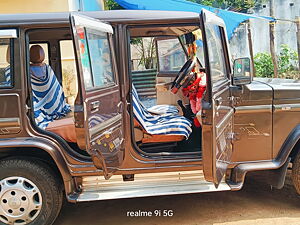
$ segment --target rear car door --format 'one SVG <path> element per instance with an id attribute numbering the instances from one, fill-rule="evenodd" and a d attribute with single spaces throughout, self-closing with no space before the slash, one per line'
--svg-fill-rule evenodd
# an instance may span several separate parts
<path id="1" fill-rule="evenodd" d="M 121 99 L 117 73 L 112 39 L 113 29 L 109 24 L 103 23 L 95 19 L 75 14 L 71 14 L 70 18 L 73 32 L 73 37 L 78 71 L 80 74 L 79 89 L 79 93 L 75 101 L 75 122 L 78 144 L 80 148 L 85 149 L 91 156 L 96 167 L 103 170 L 105 178 L 108 179 L 120 166 L 124 158 L 123 139 L 122 114 L 123 108 Z"/>
<path id="2" fill-rule="evenodd" d="M 0 138 L 7 138 L 14 137 L 21 132 L 22 128 L 21 119 L 21 105 L 22 93 L 20 75 L 15 77 L 14 74 L 19 74 L 20 72 L 16 62 L 19 60 L 18 55 L 18 42 L 19 42 L 17 29 L 0 29 L 0 105 Z"/>
<path id="3" fill-rule="evenodd" d="M 231 160 L 232 152 L 233 121 L 234 111 L 231 102 L 230 89 L 230 75 L 231 71 L 230 66 L 225 27 L 223 20 L 212 13 L 205 10 L 201 13 L 201 25 L 203 33 L 206 67 L 206 71 L 208 75 L 207 92 L 203 102 L 202 120 L 203 122 L 202 130 L 203 134 L 202 140 L 203 146 L 203 162 L 205 179 L 208 181 L 213 182 L 217 187 L 221 181 Z"/>

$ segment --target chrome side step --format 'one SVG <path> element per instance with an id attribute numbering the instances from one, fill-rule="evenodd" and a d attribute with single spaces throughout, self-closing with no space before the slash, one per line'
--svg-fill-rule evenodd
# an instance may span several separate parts
<path id="1" fill-rule="evenodd" d="M 95 176 L 83 177 L 82 191 L 78 196 L 76 200 L 78 202 L 114 199 L 129 198 L 142 197 L 168 195 L 209 192 L 230 190 L 230 187 L 223 181 L 216 190 L 214 184 L 205 181 L 202 171 L 185 171 L 183 172 L 172 172 L 160 173 L 140 174 L 136 174 L 134 181 L 124 181 L 121 175 L 112 176 L 111 179 L 107 180 L 99 176 Z"/>

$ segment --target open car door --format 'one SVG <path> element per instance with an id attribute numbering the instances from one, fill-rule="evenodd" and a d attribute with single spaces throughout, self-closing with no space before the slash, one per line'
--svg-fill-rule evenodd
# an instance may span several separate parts
<path id="1" fill-rule="evenodd" d="M 207 85 L 207 92 L 203 100 L 202 107 L 203 105 L 202 116 L 202 143 L 204 176 L 206 180 L 214 183 L 217 188 L 218 186 L 224 176 L 224 175 L 231 160 L 232 150 L 233 122 L 234 110 L 231 103 L 230 88 L 230 75 L 231 71 L 230 66 L 225 25 L 222 19 L 209 11 L 203 10 L 200 17 L 204 45 L 206 70 L 208 76 Z"/>
<path id="2" fill-rule="evenodd" d="M 96 167 L 103 170 L 105 178 L 108 179 L 120 166 L 124 157 L 123 138 L 122 115 L 123 108 L 120 93 L 117 72 L 112 39 L 113 30 L 111 26 L 95 19 L 75 14 L 70 14 L 70 21 L 72 28 L 73 38 L 77 65 L 77 69 L 80 75 L 79 84 L 79 92 L 75 102 L 75 122 L 77 138 L 77 143 L 81 149 L 85 149 L 91 156 Z"/>

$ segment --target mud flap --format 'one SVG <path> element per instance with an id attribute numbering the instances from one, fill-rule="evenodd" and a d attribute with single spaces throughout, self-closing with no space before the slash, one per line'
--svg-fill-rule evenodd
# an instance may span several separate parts
<path id="1" fill-rule="evenodd" d="M 291 158 L 288 158 L 284 165 L 279 168 L 279 169 L 267 171 L 268 175 L 267 177 L 268 177 L 267 181 L 269 185 L 273 188 L 280 189 L 282 189 L 284 185 L 288 166 L 291 160 Z"/>

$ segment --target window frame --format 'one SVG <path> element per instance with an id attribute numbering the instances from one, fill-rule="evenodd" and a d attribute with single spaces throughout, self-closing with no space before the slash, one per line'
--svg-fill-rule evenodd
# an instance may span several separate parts
<path id="1" fill-rule="evenodd" d="M 109 51 L 110 51 L 110 58 L 112 73 L 114 81 L 107 85 L 101 86 L 95 86 L 94 79 L 93 71 L 92 67 L 90 50 L 89 47 L 89 43 L 87 39 L 87 34 L 86 27 L 82 27 L 84 28 L 86 44 L 87 49 L 89 58 L 89 65 L 91 74 L 92 86 L 93 87 L 86 87 L 84 83 L 83 82 L 84 87 L 87 92 L 91 92 L 99 90 L 104 90 L 118 85 L 118 82 L 116 74 L 115 63 L 113 59 L 113 51 L 114 51 L 112 47 L 112 34 L 102 31 L 101 32 L 105 33 L 107 38 Z M 92 29 L 94 28 L 90 28 L 88 29 Z"/>
<path id="2" fill-rule="evenodd" d="M 226 35 L 225 30 L 224 32 L 224 27 L 219 25 L 220 24 L 209 23 L 207 24 L 205 24 L 205 33 L 207 39 L 207 27 L 206 25 L 210 25 L 217 26 L 220 36 L 220 41 L 222 49 L 222 55 L 224 66 L 224 68 L 225 72 L 223 77 L 219 79 L 214 81 L 212 78 L 212 74 L 210 60 L 211 57 L 208 52 L 209 61 L 210 73 L 210 78 L 212 86 L 212 87 L 219 86 L 226 82 L 230 79 L 230 71 L 228 68 L 228 56 L 226 40 L 224 40 L 224 35 Z M 208 43 L 206 43 L 206 44 L 208 48 Z"/>
<path id="3" fill-rule="evenodd" d="M 194 22 L 188 21 L 183 21 L 181 22 L 179 21 L 175 23 L 167 24 L 163 23 L 163 24 L 156 23 L 154 24 L 148 23 L 141 25 L 127 25 L 125 26 L 127 39 L 128 43 L 127 42 L 127 47 L 128 55 L 131 56 L 130 51 L 130 41 L 132 37 L 130 31 L 131 29 L 153 27 L 177 27 L 194 26 L 203 31 L 202 27 L 199 25 L 199 21 L 192 21 Z M 161 35 L 153 36 L 150 37 L 158 38 L 160 37 L 163 38 L 163 37 L 168 38 L 177 37 L 188 59 L 188 55 L 187 51 L 183 45 L 182 41 L 180 40 L 179 36 L 163 35 Z M 160 70 L 159 58 L 157 64 L 157 69 L 158 73 L 169 75 L 174 75 L 174 73 L 178 74 L 178 71 L 166 71 Z M 132 70 L 130 65 L 131 61 L 131 57 L 128 57 L 127 60 L 129 65 L 128 69 L 128 73 L 131 74 Z M 198 60 L 199 65 L 202 67 L 205 62 L 202 63 Z M 149 37 L 151 36 L 144 36 L 142 35 L 138 37 Z M 156 49 L 158 50 L 158 48 L 156 45 Z M 157 53 L 157 58 L 158 56 L 158 51 Z M 157 40 L 156 43 L 157 45 Z"/>
<path id="4" fill-rule="evenodd" d="M 6 38 L 2 38 L 0 37 L 2 39 L 8 39 L 9 41 L 9 45 L 8 45 L 10 48 L 10 64 L 9 62 L 10 70 L 11 82 L 9 86 L 8 85 L 6 86 L 0 84 L 0 89 L 13 89 L 15 85 L 14 70 L 15 70 L 14 65 L 15 64 L 14 61 L 14 39 L 16 38 L 10 37 Z"/>

